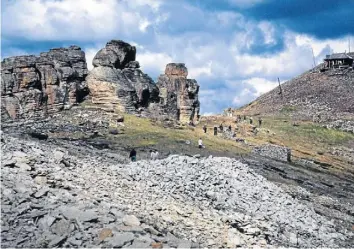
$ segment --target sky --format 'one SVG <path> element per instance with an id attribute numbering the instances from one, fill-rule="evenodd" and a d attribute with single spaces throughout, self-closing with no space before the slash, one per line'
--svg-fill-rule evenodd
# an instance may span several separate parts
<path id="1" fill-rule="evenodd" d="M 321 63 L 326 54 L 349 51 L 349 38 L 354 52 L 354 0 L 194 0 L 7 0 L 1 0 L 1 57 L 30 54 L 38 54 L 51 48 L 73 45 L 78 45 L 85 51 L 88 67 L 92 69 L 92 59 L 99 49 L 103 48 L 110 39 L 121 39 L 137 47 L 137 58 L 143 71 L 148 74 L 156 81 L 159 75 L 163 73 L 167 63 L 174 62 L 185 63 L 189 72 L 188 77 L 196 79 L 200 86 L 201 114 L 221 113 L 226 107 L 241 107 L 277 86 L 277 78 L 284 82 L 310 69 L 316 64 Z"/>

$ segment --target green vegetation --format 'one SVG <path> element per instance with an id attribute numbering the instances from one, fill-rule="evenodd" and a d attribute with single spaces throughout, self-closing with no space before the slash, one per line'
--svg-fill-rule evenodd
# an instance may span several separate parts
<path id="1" fill-rule="evenodd" d="M 202 130 L 202 126 L 192 127 L 185 126 L 179 129 L 169 128 L 165 128 L 162 123 L 145 118 L 139 118 L 133 115 L 125 115 L 124 127 L 117 127 L 123 134 L 116 136 L 113 135 L 108 138 L 119 144 L 123 144 L 127 147 L 145 148 L 146 149 L 155 148 L 164 151 L 169 151 L 172 153 L 185 153 L 190 154 L 202 152 L 208 152 L 212 154 L 234 156 L 248 153 L 250 149 L 231 140 L 227 140 L 220 137 L 213 136 L 212 131 L 209 126 L 208 134 L 204 134 Z M 197 141 L 201 137 L 206 148 L 205 150 L 201 151 L 197 148 Z M 191 142 L 191 146 L 186 144 L 187 140 Z M 113 123 L 110 127 L 116 127 Z"/>

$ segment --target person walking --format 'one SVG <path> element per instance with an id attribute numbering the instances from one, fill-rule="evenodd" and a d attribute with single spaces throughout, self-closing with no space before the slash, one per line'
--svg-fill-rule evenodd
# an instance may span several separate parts
<path id="1" fill-rule="evenodd" d="M 260 128 L 262 124 L 262 119 L 261 117 L 258 119 L 259 125 Z"/>
<path id="2" fill-rule="evenodd" d="M 214 136 L 217 136 L 217 128 L 218 127 L 214 126 Z"/>
<path id="3" fill-rule="evenodd" d="M 157 160 L 158 159 L 159 153 L 157 150 L 152 150 L 150 151 L 151 153 L 151 160 Z"/>
<path id="4" fill-rule="evenodd" d="M 204 133 L 208 132 L 207 131 L 207 126 L 205 125 L 204 124 L 203 129 Z"/>
<path id="5" fill-rule="evenodd" d="M 129 157 L 133 163 L 134 162 L 136 161 L 136 157 L 137 153 L 134 148 L 133 148 L 130 153 Z"/>
<path id="6" fill-rule="evenodd" d="M 199 138 L 198 143 L 199 150 L 200 149 L 204 148 L 203 147 L 203 143 L 201 138 Z"/>

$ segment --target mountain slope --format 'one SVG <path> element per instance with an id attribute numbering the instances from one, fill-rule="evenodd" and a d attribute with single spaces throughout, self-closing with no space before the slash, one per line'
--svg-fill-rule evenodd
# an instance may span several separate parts
<path id="1" fill-rule="evenodd" d="M 280 94 L 280 86 L 269 92 L 264 94 L 246 106 L 239 109 L 243 114 L 250 115 L 280 115 L 284 114 L 306 120 L 312 120 L 314 116 L 320 117 L 321 121 L 327 121 L 341 119 L 354 120 L 354 71 L 349 69 L 332 69 L 324 72 L 320 72 L 321 64 L 313 70 L 308 71 L 297 77 L 282 84 L 281 87 L 282 94 Z"/>

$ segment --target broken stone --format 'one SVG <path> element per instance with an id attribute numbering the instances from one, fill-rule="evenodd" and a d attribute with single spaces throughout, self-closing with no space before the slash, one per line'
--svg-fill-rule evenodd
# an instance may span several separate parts
<path id="1" fill-rule="evenodd" d="M 34 194 L 35 199 L 36 198 L 40 198 L 44 196 L 48 193 L 49 189 L 47 188 L 42 188 Z"/>
<path id="2" fill-rule="evenodd" d="M 140 222 L 138 218 L 133 215 L 127 215 L 123 217 L 123 223 L 127 226 L 139 226 L 140 224 Z"/>
<path id="3" fill-rule="evenodd" d="M 68 236 L 67 235 L 63 235 L 63 236 L 55 238 L 55 239 L 51 241 L 48 245 L 48 247 L 54 247 L 62 245 L 66 240 Z"/>
<path id="4" fill-rule="evenodd" d="M 115 235 L 108 240 L 109 244 L 113 247 L 121 247 L 127 244 L 132 242 L 134 239 L 135 238 L 133 233 L 116 233 Z"/>
<path id="5" fill-rule="evenodd" d="M 105 228 L 101 230 L 99 234 L 99 239 L 101 240 L 105 240 L 106 238 L 114 236 L 113 235 L 112 230 L 108 228 Z"/>

